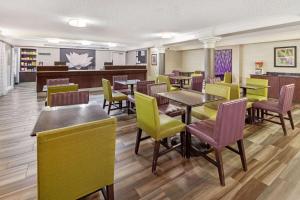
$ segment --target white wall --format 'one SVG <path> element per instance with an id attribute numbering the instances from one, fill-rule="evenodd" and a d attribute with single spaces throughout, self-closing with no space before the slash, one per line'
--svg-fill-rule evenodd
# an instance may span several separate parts
<path id="1" fill-rule="evenodd" d="M 165 73 L 170 73 L 174 70 L 181 70 L 182 72 L 182 55 L 181 51 L 170 50 L 166 50 L 165 53 Z"/>
<path id="2" fill-rule="evenodd" d="M 96 68 L 97 70 L 102 69 L 103 69 L 104 65 L 104 62 L 112 62 L 112 52 L 110 51 L 96 51 Z"/>
<path id="3" fill-rule="evenodd" d="M 112 56 L 113 64 L 116 65 L 125 65 L 126 63 L 125 58 L 126 60 L 126 53 L 124 52 L 112 52 Z"/>
<path id="4" fill-rule="evenodd" d="M 134 51 L 130 51 L 126 52 L 126 65 L 136 65 L 136 50 L 132 50 Z"/>
<path id="5" fill-rule="evenodd" d="M 58 48 L 37 48 L 38 53 L 48 53 L 51 55 L 38 55 L 37 58 L 38 63 L 37 64 L 40 62 L 43 62 L 43 65 L 46 66 L 53 66 L 55 61 L 60 61 L 60 49 Z"/>
<path id="6" fill-rule="evenodd" d="M 202 49 L 198 49 L 194 50 L 188 50 L 182 51 L 182 71 L 204 71 L 204 62 L 205 64 L 204 55 L 204 50 Z"/>
<path id="7" fill-rule="evenodd" d="M 0 42 L 0 96 L 7 94 L 8 91 L 13 88 L 14 81 L 13 77 L 12 60 L 12 47 L 9 45 L 1 41 Z"/>
<path id="8" fill-rule="evenodd" d="M 299 64 L 297 61 L 297 66 L 298 67 L 294 68 L 274 67 L 274 47 L 293 46 L 297 46 L 297 58 L 298 62 L 300 58 L 300 40 L 292 40 L 288 41 L 284 41 L 272 42 L 265 43 L 251 44 L 243 45 L 243 50 L 242 48 L 243 54 L 242 64 L 243 68 L 243 77 L 249 77 L 250 74 L 254 73 L 255 67 L 255 61 L 260 60 L 264 62 L 263 68 L 264 72 L 283 72 L 296 73 L 300 73 Z"/>

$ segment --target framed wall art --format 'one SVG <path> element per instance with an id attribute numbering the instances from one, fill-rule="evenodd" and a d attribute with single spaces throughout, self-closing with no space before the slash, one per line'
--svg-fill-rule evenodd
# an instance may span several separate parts
<path id="1" fill-rule="evenodd" d="M 295 46 L 289 46 L 287 47 L 275 47 L 274 50 L 274 66 L 277 67 L 296 67 L 297 65 L 297 47 Z"/>

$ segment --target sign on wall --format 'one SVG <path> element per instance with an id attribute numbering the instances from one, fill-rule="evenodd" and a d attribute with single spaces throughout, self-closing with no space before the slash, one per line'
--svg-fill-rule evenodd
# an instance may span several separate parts
<path id="1" fill-rule="evenodd" d="M 66 62 L 66 64 L 69 68 L 70 69 L 84 70 L 91 69 L 95 69 L 95 64 L 96 56 L 95 58 L 96 53 L 95 50 L 87 49 L 79 49 L 65 48 L 61 48 L 60 51 L 60 61 L 62 62 Z"/>

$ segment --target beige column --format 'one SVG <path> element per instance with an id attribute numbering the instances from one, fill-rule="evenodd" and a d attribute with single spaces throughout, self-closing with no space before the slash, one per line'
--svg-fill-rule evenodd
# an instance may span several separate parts
<path id="1" fill-rule="evenodd" d="M 222 38 L 216 37 L 208 37 L 210 38 L 199 39 L 203 44 L 204 49 L 204 53 L 205 59 L 204 57 L 205 71 L 205 79 L 207 80 L 211 77 L 215 77 L 215 65 L 214 61 L 215 57 L 215 50 L 216 42 L 220 40 Z"/>

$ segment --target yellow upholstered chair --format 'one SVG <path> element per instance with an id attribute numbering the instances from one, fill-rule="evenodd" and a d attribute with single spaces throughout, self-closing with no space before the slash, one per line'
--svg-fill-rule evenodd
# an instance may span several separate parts
<path id="1" fill-rule="evenodd" d="M 66 92 L 78 91 L 78 84 L 74 84 L 72 85 L 60 85 L 52 86 L 48 86 L 47 91 L 47 96 L 46 105 L 51 105 L 51 94 L 55 93 Z"/>
<path id="2" fill-rule="evenodd" d="M 166 83 L 167 85 L 168 91 L 175 91 L 180 89 L 176 87 L 174 87 L 172 86 L 170 80 L 171 79 L 167 76 L 163 75 L 158 75 L 156 80 L 158 80 L 155 82 L 160 83 Z"/>
<path id="3" fill-rule="evenodd" d="M 183 143 L 185 135 L 185 124 L 179 120 L 175 119 L 163 114 L 159 115 L 159 113 L 156 98 L 140 93 L 136 92 L 135 95 L 136 109 L 137 121 L 137 125 L 138 129 L 136 142 L 135 153 L 138 154 L 139 147 L 140 141 L 141 141 L 150 137 L 141 138 L 142 134 L 142 131 L 146 132 L 147 134 L 155 140 L 152 168 L 152 172 L 156 174 L 156 169 L 158 157 L 162 155 L 179 146 L 181 146 L 182 153 L 184 153 Z M 168 137 L 176 135 L 177 133 L 181 133 L 181 144 L 176 145 L 169 149 L 165 152 L 159 152 L 160 146 L 161 141 L 168 138 Z"/>
<path id="4" fill-rule="evenodd" d="M 223 100 L 217 101 L 205 104 L 202 106 L 194 107 L 192 110 L 192 116 L 198 119 L 202 120 L 206 119 L 210 119 L 215 120 L 216 118 L 217 113 L 219 104 L 225 101 L 230 100 L 230 92 L 231 88 L 227 86 L 219 84 L 206 84 L 205 91 L 205 93 L 222 97 L 225 99 Z"/>
<path id="5" fill-rule="evenodd" d="M 116 91 L 113 92 L 112 90 L 110 81 L 106 79 L 102 79 L 102 85 L 104 93 L 103 110 L 107 106 L 106 103 L 106 102 L 110 103 L 108 105 L 108 114 L 110 114 L 110 111 L 113 110 L 118 109 L 122 109 L 122 100 L 127 101 L 128 99 L 127 95 L 124 94 L 120 92 Z M 114 105 L 115 102 L 119 102 L 119 106 L 115 106 L 117 107 L 112 109 L 111 106 Z"/>
<path id="6" fill-rule="evenodd" d="M 253 90 L 255 89 L 247 89 L 247 93 L 246 96 L 248 100 L 248 101 L 253 102 L 265 100 L 269 99 L 268 98 L 268 80 L 264 79 L 260 79 L 248 78 L 246 80 L 246 85 L 262 86 L 266 87 L 262 89 Z"/>
<path id="7" fill-rule="evenodd" d="M 37 173 L 38 199 L 43 200 L 57 200 L 78 199 L 96 191 L 106 186 L 108 199 L 113 199 L 114 169 L 115 157 L 116 121 L 115 117 L 110 119 L 101 120 L 64 128 L 55 129 L 37 133 Z"/>
<path id="8" fill-rule="evenodd" d="M 230 72 L 225 72 L 224 75 L 224 81 L 222 82 L 227 83 L 232 83 L 232 73 Z"/>

